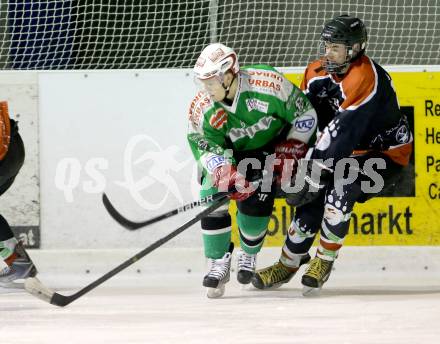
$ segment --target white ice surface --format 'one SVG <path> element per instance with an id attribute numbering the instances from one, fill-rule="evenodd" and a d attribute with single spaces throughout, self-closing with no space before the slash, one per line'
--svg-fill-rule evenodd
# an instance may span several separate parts
<path id="1" fill-rule="evenodd" d="M 438 343 L 440 336 L 440 286 L 438 273 L 434 276 L 427 271 L 413 275 L 403 274 L 377 274 L 360 272 L 347 274 L 336 268 L 319 298 L 305 298 L 301 296 L 300 275 L 276 291 L 241 290 L 233 272 L 224 297 L 220 299 L 207 299 L 201 286 L 202 272 L 197 267 L 191 271 L 177 271 L 170 273 L 145 270 L 143 266 L 140 274 L 136 269 L 132 274 L 121 274 L 64 308 L 53 306 L 22 292 L 3 291 L 0 295 L 0 339 L 2 344 L 31 343 L 183 343 L 187 344 L 198 343 L 339 343 L 391 343 Z M 66 295 L 79 289 L 100 275 L 75 272 L 75 274 L 43 273 L 39 276 L 47 285 Z"/>

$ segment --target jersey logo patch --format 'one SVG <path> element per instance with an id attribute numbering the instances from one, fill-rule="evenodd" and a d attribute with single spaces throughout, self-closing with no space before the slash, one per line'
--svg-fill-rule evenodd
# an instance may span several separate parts
<path id="1" fill-rule="evenodd" d="M 248 111 L 256 110 L 260 112 L 267 113 L 268 111 L 269 103 L 255 98 L 249 98 L 251 99 L 246 99 L 246 104 Z"/>
<path id="2" fill-rule="evenodd" d="M 205 94 L 203 92 L 199 92 L 195 97 L 191 103 L 190 106 L 188 115 L 189 119 L 193 124 L 194 126 L 199 127 L 203 118 L 204 113 L 208 110 L 211 105 L 211 101 L 209 97 Z"/>
<path id="3" fill-rule="evenodd" d="M 248 82 L 251 85 L 257 88 L 265 89 L 269 89 L 279 91 L 281 90 L 281 85 L 272 81 L 257 79 L 249 79 Z"/>
<path id="4" fill-rule="evenodd" d="M 227 114 L 225 110 L 223 109 L 219 109 L 211 116 L 210 120 L 210 124 L 213 128 L 217 129 L 221 129 L 227 121 Z"/>
<path id="5" fill-rule="evenodd" d="M 224 165 L 226 160 L 224 156 L 220 156 L 214 155 L 207 159 L 206 164 L 207 170 L 211 173 L 218 167 Z"/>
<path id="6" fill-rule="evenodd" d="M 232 128 L 229 133 L 229 136 L 232 142 L 234 142 L 242 138 L 248 136 L 246 137 L 253 138 L 256 134 L 257 132 L 267 130 L 270 126 L 272 122 L 275 119 L 272 117 L 262 117 L 258 122 L 253 125 L 249 127 L 241 128 Z"/>
<path id="7" fill-rule="evenodd" d="M 312 130 L 315 124 L 315 119 L 310 115 L 304 115 L 298 118 L 297 118 L 294 124 L 295 127 L 298 132 L 302 132 L 303 133 Z"/>

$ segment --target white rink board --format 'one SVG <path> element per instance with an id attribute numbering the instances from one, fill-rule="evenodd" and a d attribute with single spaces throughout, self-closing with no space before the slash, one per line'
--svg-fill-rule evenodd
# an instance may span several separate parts
<path id="1" fill-rule="evenodd" d="M 39 72 L 38 79 L 40 130 L 41 178 L 41 206 L 42 248 L 53 249 L 74 248 L 108 248 L 133 247 L 150 243 L 193 216 L 195 212 L 170 219 L 148 230 L 129 232 L 112 221 L 101 204 L 101 193 L 105 190 L 118 209 L 129 218 L 140 221 L 172 209 L 184 202 L 188 202 L 198 197 L 194 161 L 186 140 L 188 106 L 196 91 L 190 70 L 115 70 L 108 71 Z M 201 240 L 198 224 L 166 245 L 172 247 L 201 247 Z M 387 66 L 390 71 L 402 71 L 438 70 L 438 66 Z M 143 185 L 135 184 L 143 190 L 136 195 L 118 182 L 127 183 L 132 173 L 134 183 L 143 181 Z M 132 158 L 125 150 L 129 143 L 133 143 Z M 283 69 L 284 72 L 302 72 L 298 69 Z M 142 156 L 144 161 L 134 164 Z M 155 208 L 148 211 L 144 208 Z"/>
<path id="2" fill-rule="evenodd" d="M 182 224 L 184 216 L 175 217 L 149 230 L 130 232 L 117 225 L 107 214 L 101 202 L 101 193 L 105 190 L 118 209 L 133 220 L 142 220 L 172 209 L 180 204 L 198 197 L 194 173 L 195 163 L 186 140 L 187 124 L 187 110 L 196 90 L 189 71 L 181 70 L 167 71 L 55 72 L 40 73 L 39 78 L 41 129 L 40 133 L 41 165 L 41 187 L 43 208 L 41 216 L 43 248 L 107 248 L 130 247 L 147 243 Z M 201 241 L 198 229 L 190 229 L 169 244 L 179 246 L 199 246 Z M 128 188 L 121 186 L 117 182 L 128 182 L 132 174 L 134 184 L 144 179 L 144 187 L 139 186 L 139 194 L 135 197 Z M 136 160 L 144 156 L 144 161 L 136 164 Z M 133 146 L 126 152 L 126 147 L 130 142 Z M 147 211 L 143 207 L 152 209 Z"/>

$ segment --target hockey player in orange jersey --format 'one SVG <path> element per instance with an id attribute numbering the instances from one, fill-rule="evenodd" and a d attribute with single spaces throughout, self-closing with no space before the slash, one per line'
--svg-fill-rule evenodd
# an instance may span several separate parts
<path id="1" fill-rule="evenodd" d="M 347 233 L 352 210 L 356 202 L 364 202 L 368 199 L 394 187 L 411 155 L 413 138 L 405 116 L 401 113 L 391 78 L 381 66 L 364 54 L 367 42 L 367 31 L 361 19 L 346 15 L 341 15 L 325 23 L 321 34 L 319 59 L 309 64 L 306 69 L 301 87 L 317 111 L 320 136 L 315 145 L 308 153 L 309 160 L 304 162 L 296 175 L 303 175 L 299 191 L 287 194 L 287 203 L 296 206 L 296 212 L 288 233 L 279 261 L 270 267 L 258 271 L 253 280 L 254 287 L 265 289 L 279 286 L 292 278 L 302 263 L 310 259 L 309 250 L 319 230 L 320 240 L 316 255 L 311 261 L 302 279 L 304 295 L 319 291 L 330 275 L 334 261 Z M 372 192 L 364 187 L 366 181 L 371 182 L 372 178 L 365 171 L 367 166 L 371 167 L 379 159 L 381 163 L 376 172 L 383 182 L 383 187 Z M 350 170 L 337 174 L 334 166 L 343 161 L 351 162 L 350 169 L 357 174 L 356 180 L 345 185 L 340 182 Z"/>
<path id="2" fill-rule="evenodd" d="M 25 154 L 23 142 L 18 132 L 18 127 L 16 122 L 9 118 L 8 107 L 7 102 L 3 101 L 0 104 L 0 195 L 7 191 L 13 183 L 17 174 L 23 165 Z M 23 283 L 16 283 L 19 281 L 26 278 L 35 276 L 37 272 L 34 265 L 25 251 L 20 242 L 16 240 L 6 219 L 0 214 L 0 255 L 6 266 L 0 268 L 0 287 L 23 287 Z"/>

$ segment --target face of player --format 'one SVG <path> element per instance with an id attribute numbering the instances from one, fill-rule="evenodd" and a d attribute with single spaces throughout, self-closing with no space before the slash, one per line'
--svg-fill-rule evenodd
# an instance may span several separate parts
<path id="1" fill-rule="evenodd" d="M 204 90 L 208 92 L 214 101 L 221 101 L 225 98 L 226 94 L 226 91 L 223 85 L 223 81 L 220 76 L 216 75 L 212 77 L 207 79 L 198 79 L 198 83 L 201 87 Z"/>
<path id="2" fill-rule="evenodd" d="M 335 43 L 325 42 L 325 58 L 330 62 L 339 65 L 345 63 L 347 58 L 347 49 L 346 45 L 338 43 Z"/>

